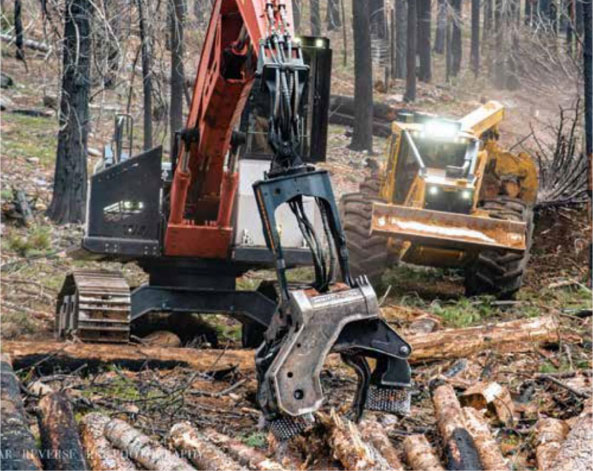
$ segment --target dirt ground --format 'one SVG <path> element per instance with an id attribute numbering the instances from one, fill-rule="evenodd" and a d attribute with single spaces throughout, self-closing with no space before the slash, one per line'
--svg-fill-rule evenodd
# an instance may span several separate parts
<path id="1" fill-rule="evenodd" d="M 490 419 L 498 443 L 513 469 L 535 469 L 532 441 L 535 421 L 544 416 L 568 419 L 582 412 L 583 397 L 542 378 L 539 374 L 565 375 L 582 391 L 591 391 L 591 317 L 578 314 L 592 309 L 591 290 L 587 287 L 590 235 L 591 231 L 586 208 L 574 207 L 542 211 L 537 214 L 532 254 L 524 286 L 515 303 L 498 303 L 489 297 L 465 298 L 461 274 L 453 270 L 428 269 L 403 265 L 389 270 L 384 279 L 389 291 L 383 305 L 385 312 L 413 312 L 413 316 L 387 318 L 393 326 L 406 332 L 415 316 L 426 315 L 439 317 L 442 328 L 459 328 L 521 318 L 549 315 L 556 317 L 561 333 L 561 343 L 518 354 L 483 351 L 467 359 L 454 383 L 458 391 L 478 380 L 496 381 L 510 390 L 519 418 L 511 427 Z M 2 207 L 1 300 L 1 339 L 6 340 L 45 340 L 53 338 L 55 300 L 65 274 L 76 267 L 122 269 L 131 286 L 138 286 L 146 277 L 135 265 L 101 264 L 72 260 L 66 253 L 78 245 L 83 232 L 80 225 L 55 226 L 43 214 L 50 202 L 58 124 L 55 115 L 39 118 L 2 111 L 1 200 Z M 207 373 L 180 368 L 134 372 L 112 366 L 94 371 L 83 368 L 74 374 L 42 364 L 17 372 L 25 387 L 38 379 L 54 389 L 67 390 L 73 401 L 77 418 L 92 410 L 126 419 L 150 435 L 162 439 L 173 423 L 188 419 L 199 428 L 212 427 L 263 450 L 269 444 L 255 400 L 256 382 L 254 370 L 221 369 L 215 363 Z M 485 99 L 497 99 L 505 105 L 508 113 L 501 128 L 502 144 L 530 150 L 530 140 L 523 140 L 534 128 L 545 140 L 559 107 L 570 104 L 572 95 L 540 96 L 522 91 L 496 91 L 483 82 L 474 83 L 465 75 L 454 84 L 445 84 L 437 78 L 434 85 L 420 84 L 417 108 L 459 118 Z M 399 419 L 382 415 L 378 416 L 397 448 L 408 434 L 424 433 L 441 452 L 428 385 L 457 362 L 452 360 L 416 365 L 413 370 L 414 390 L 411 416 Z M 57 84 L 40 57 L 29 57 L 27 75 L 8 50 L 2 50 L 2 71 L 15 78 L 16 86 L 3 92 L 17 107 L 43 109 L 43 95 L 55 95 Z M 354 191 L 369 170 L 365 163 L 369 155 L 348 150 L 351 129 L 331 125 L 327 161 L 322 166 L 330 170 L 337 195 Z M 344 411 L 355 391 L 355 376 L 345 367 L 323 369 L 322 381 L 329 398 L 322 411 L 328 412 L 332 407 Z M 207 327 L 190 346 L 213 346 L 207 335 L 215 331 L 222 358 L 225 348 L 240 347 L 239 323 L 223 316 L 201 316 Z M 109 107 L 119 97 L 101 94 L 92 105 L 92 130 L 89 147 L 99 151 L 111 135 L 112 111 Z M 10 208 L 14 190 L 23 190 L 32 203 L 35 222 L 28 227 L 21 226 Z M 332 83 L 334 93 L 352 94 L 351 70 L 339 67 Z M 377 93 L 374 100 L 397 104 L 405 84 L 395 80 L 387 93 Z M 253 289 L 262 279 L 274 277 L 272 272 L 249 272 L 238 283 L 244 289 Z M 375 137 L 375 158 L 381 160 L 385 141 Z M 27 410 L 33 411 L 38 399 L 34 394 L 26 396 Z M 89 170 L 99 161 L 97 151 L 89 157 Z M 139 116 L 139 105 L 135 103 L 132 111 Z"/>

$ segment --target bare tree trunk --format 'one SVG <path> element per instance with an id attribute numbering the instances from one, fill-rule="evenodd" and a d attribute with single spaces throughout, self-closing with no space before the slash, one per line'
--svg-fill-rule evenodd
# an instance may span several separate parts
<path id="1" fill-rule="evenodd" d="M 431 14 L 432 10 L 431 5 L 431 0 L 417 0 L 417 16 L 418 20 L 417 43 L 419 59 L 419 80 L 425 82 L 430 82 L 432 78 L 431 63 L 431 46 L 430 42 L 431 34 Z"/>
<path id="2" fill-rule="evenodd" d="M 406 68 L 407 68 L 406 85 L 406 89 L 404 97 L 404 101 L 411 102 L 415 101 L 416 97 L 416 40 L 417 36 L 416 32 L 417 20 L 417 4 L 416 0 L 408 0 L 407 43 Z"/>
<path id="3" fill-rule="evenodd" d="M 293 17 L 294 27 L 295 33 L 299 33 L 301 25 L 301 18 L 302 0 L 292 0 Z"/>
<path id="4" fill-rule="evenodd" d="M 446 81 L 449 82 L 452 75 L 452 50 L 451 52 L 452 44 L 452 23 L 453 21 L 451 11 L 451 4 L 450 0 L 447 0 L 447 22 L 446 26 L 445 49 L 445 55 Z"/>
<path id="5" fill-rule="evenodd" d="M 310 0 L 310 16 L 311 36 L 321 36 L 321 24 L 320 9 L 320 5 L 319 0 Z"/>
<path id="6" fill-rule="evenodd" d="M 152 67 L 151 63 L 152 47 L 152 40 L 149 23 L 146 14 L 144 0 L 135 0 L 138 9 L 139 17 L 140 35 L 142 47 L 141 47 L 144 101 L 143 105 L 144 109 L 143 128 L 144 128 L 143 145 L 144 150 L 152 149 Z"/>
<path id="7" fill-rule="evenodd" d="M 437 17 L 435 37 L 434 46 L 434 52 L 438 54 L 443 54 L 445 47 L 445 40 L 447 21 L 447 0 L 438 0 Z"/>
<path id="8" fill-rule="evenodd" d="M 105 0 L 104 5 L 106 20 L 108 24 L 108 30 L 106 33 L 107 63 L 108 69 L 104 74 L 104 84 L 106 88 L 114 88 L 117 84 L 117 79 L 120 68 L 120 50 L 121 28 L 121 4 L 115 0 Z"/>
<path id="9" fill-rule="evenodd" d="M 354 46 L 355 76 L 355 88 L 354 92 L 355 110 L 353 135 L 350 148 L 354 150 L 366 150 L 372 153 L 373 93 L 370 28 L 370 15 L 365 0 L 353 0 L 353 24 Z"/>
<path id="10" fill-rule="evenodd" d="M 174 149 L 175 132 L 179 130 L 183 127 L 183 92 L 185 88 L 185 84 L 183 64 L 184 44 L 184 9 L 183 0 L 170 0 L 171 16 L 171 69 L 170 92 L 170 108 L 169 112 L 170 128 L 170 152 Z"/>
<path id="11" fill-rule="evenodd" d="M 532 26 L 532 4 L 531 0 L 525 0 L 524 9 L 524 25 L 527 26 Z"/>
<path id="12" fill-rule="evenodd" d="M 483 8 L 484 10 L 484 19 L 483 28 L 482 39 L 483 47 L 491 42 L 492 29 L 493 7 L 493 0 L 485 0 Z M 530 0 L 525 0 L 528 2 Z"/>
<path id="13" fill-rule="evenodd" d="M 461 8 L 462 0 L 452 0 L 453 12 L 453 22 L 451 51 L 452 53 L 452 63 L 451 72 L 453 76 L 457 76 L 461 69 L 462 53 L 462 42 L 461 31 L 462 23 Z"/>
<path id="14" fill-rule="evenodd" d="M 593 206 L 593 89 L 593 42 L 592 25 L 593 19 L 592 4 L 592 0 L 583 1 L 583 25 L 584 31 L 583 50 L 585 107 L 584 105 L 585 119 L 585 151 L 588 162 L 588 183 L 589 203 L 588 205 L 589 223 L 591 223 L 591 209 Z M 590 241 L 589 246 L 589 273 L 588 286 L 591 287 L 593 283 L 593 246 Z M 576 0 L 579 4 L 581 0 Z"/>
<path id="15" fill-rule="evenodd" d="M 65 7 L 64 16 L 65 20 L 64 41 L 62 87 L 60 110 L 58 141 L 52 200 L 47 213 L 50 219 L 60 224 L 71 222 L 82 222 L 85 218 L 85 208 L 87 189 L 87 149 L 89 118 L 90 67 L 91 61 L 91 33 L 90 28 L 92 9 L 90 0 L 68 0 Z"/>
<path id="16" fill-rule="evenodd" d="M 370 10 L 370 26 L 371 34 L 375 37 L 381 39 L 386 39 L 386 28 L 385 5 L 385 0 L 371 0 L 368 2 Z"/>
<path id="17" fill-rule="evenodd" d="M 407 31 L 407 4 L 406 0 L 395 0 L 395 43 L 395 78 L 403 79 L 406 75 Z"/>
<path id="18" fill-rule="evenodd" d="M 326 13 L 326 17 L 327 31 L 333 31 L 341 27 L 342 25 L 339 8 L 339 4 L 340 0 L 328 0 Z"/>
<path id="19" fill-rule="evenodd" d="M 471 0 L 471 53 L 470 51 L 472 68 L 472 69 L 476 78 L 479 75 L 480 61 L 480 0 Z"/>

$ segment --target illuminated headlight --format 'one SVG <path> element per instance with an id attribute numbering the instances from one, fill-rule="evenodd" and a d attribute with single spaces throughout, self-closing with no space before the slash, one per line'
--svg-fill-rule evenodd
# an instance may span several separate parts
<path id="1" fill-rule="evenodd" d="M 315 46 L 318 48 L 323 48 L 325 47 L 324 40 L 322 39 L 317 39 L 315 43 Z"/>
<path id="2" fill-rule="evenodd" d="M 459 130 L 459 124 L 457 123 L 438 120 L 434 120 L 425 122 L 423 131 L 427 137 L 438 138 L 454 138 L 457 134 Z"/>
<path id="3" fill-rule="evenodd" d="M 462 199 L 467 200 L 473 199 L 472 198 L 472 192 L 469 190 L 463 190 L 461 193 L 461 195 Z"/>
<path id="4" fill-rule="evenodd" d="M 431 186 L 430 188 L 429 186 L 428 193 L 431 195 L 437 195 L 439 192 L 439 188 L 436 186 Z"/>

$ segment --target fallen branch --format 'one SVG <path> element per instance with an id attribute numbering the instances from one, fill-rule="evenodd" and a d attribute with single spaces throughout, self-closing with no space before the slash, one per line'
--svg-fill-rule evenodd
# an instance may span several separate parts
<path id="1" fill-rule="evenodd" d="M 87 470 L 88 467 L 71 406 L 67 396 L 62 391 L 44 396 L 39 402 L 39 424 L 42 448 L 42 456 L 44 461 L 45 469 L 66 470 Z"/>
<path id="2" fill-rule="evenodd" d="M 24 39 L 23 45 L 28 48 L 41 52 L 50 52 L 50 46 L 44 43 L 28 39 Z M 10 34 L 0 33 L 0 40 L 7 43 L 11 44 L 16 43 L 16 37 L 9 35 Z"/>
<path id="3" fill-rule="evenodd" d="M 116 450 L 107 440 L 104 434 L 105 425 L 110 421 L 110 418 L 104 415 L 96 413 L 91 413 L 84 416 L 80 423 L 80 428 L 82 443 L 85 449 L 86 457 L 91 469 L 95 471 L 132 471 L 137 469 L 135 465 L 120 451 Z"/>
<path id="4" fill-rule="evenodd" d="M 563 420 L 552 418 L 542 418 L 538 420 L 535 428 L 536 432 L 535 449 L 536 447 L 536 463 L 538 471 L 547 471 L 551 469 L 554 461 L 569 430 L 568 425 Z"/>
<path id="5" fill-rule="evenodd" d="M 404 454 L 406 461 L 410 468 L 414 470 L 433 471 L 445 471 L 434 451 L 424 435 L 412 435 L 405 438 L 403 442 Z"/>
<path id="6" fill-rule="evenodd" d="M 202 436 L 187 422 L 176 423 L 171 429 L 168 438 L 168 442 L 199 469 L 208 470 L 220 469 L 227 470 L 247 470 L 223 452 L 215 445 Z"/>
<path id="7" fill-rule="evenodd" d="M 114 419 L 105 425 L 104 432 L 107 439 L 116 447 L 123 451 L 128 456 L 148 470 L 187 471 L 194 471 L 194 468 L 181 458 L 172 453 L 158 443 L 131 426 L 125 421 L 118 419 Z"/>
<path id="8" fill-rule="evenodd" d="M 0 358 L 0 448 L 1 452 L 0 469 L 14 469 L 41 470 L 42 468 L 34 438 L 29 427 L 20 392 L 19 381 L 15 374 L 7 356 L 3 354 Z"/>

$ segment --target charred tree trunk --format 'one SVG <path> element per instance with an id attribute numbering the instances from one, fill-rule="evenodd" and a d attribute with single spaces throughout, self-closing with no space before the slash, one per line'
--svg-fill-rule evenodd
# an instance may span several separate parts
<path id="1" fill-rule="evenodd" d="M 3 354 L 0 358 L 0 448 L 0 469 L 7 470 L 42 470 L 42 465 L 39 459 L 38 452 L 34 438 L 29 427 L 20 392 L 19 381 L 7 357 Z"/>
<path id="2" fill-rule="evenodd" d="M 478 77 L 480 65 L 480 0 L 471 0 L 471 53 L 470 51 L 472 68 L 475 77 Z"/>
<path id="3" fill-rule="evenodd" d="M 87 149 L 89 118 L 89 106 L 91 50 L 91 33 L 90 28 L 92 9 L 91 0 L 67 0 L 64 13 L 65 22 L 63 54 L 63 68 L 58 141 L 52 200 L 48 210 L 48 217 L 59 224 L 84 221 L 87 186 Z"/>
<path id="4" fill-rule="evenodd" d="M 370 0 L 369 4 L 370 12 L 370 26 L 371 34 L 375 37 L 381 39 L 386 39 L 386 28 L 385 5 L 385 0 Z"/>
<path id="5" fill-rule="evenodd" d="M 333 31 L 341 27 L 342 23 L 340 15 L 339 4 L 340 0 L 328 0 L 327 8 L 326 13 L 326 17 L 327 31 Z"/>
<path id="6" fill-rule="evenodd" d="M 39 424 L 45 469 L 58 470 L 87 470 L 88 467 L 71 406 L 67 396 L 62 392 L 56 392 L 43 397 L 39 403 Z"/>
<path id="7" fill-rule="evenodd" d="M 461 12 L 462 0 L 451 0 L 453 10 L 452 15 L 453 20 L 452 25 L 451 52 L 451 72 L 452 76 L 457 76 L 461 69 L 462 53 L 462 39 L 461 35 L 462 19 Z"/>
<path id="8" fill-rule="evenodd" d="M 395 78 L 403 79 L 406 75 L 407 29 L 407 4 L 406 0 L 395 0 Z"/>
<path id="9" fill-rule="evenodd" d="M 152 149 L 152 41 L 151 30 L 145 9 L 147 5 L 144 2 L 144 0 L 135 0 L 138 9 L 141 45 L 143 85 L 143 95 L 144 99 L 143 106 L 143 146 L 144 150 Z"/>
<path id="10" fill-rule="evenodd" d="M 419 70 L 418 77 L 420 81 L 426 82 L 430 82 L 432 78 L 431 61 L 431 46 L 430 42 L 431 34 L 431 0 L 417 0 L 417 16 L 418 20 L 417 31 L 417 44 L 419 59 Z"/>
<path id="11" fill-rule="evenodd" d="M 404 100 L 408 102 L 413 102 L 416 98 L 416 51 L 417 47 L 416 43 L 417 33 L 416 35 L 417 19 L 417 4 L 416 0 L 408 0 L 407 29 L 407 44 L 406 67 L 407 71 L 406 78 L 406 89 L 404 97 Z"/>
<path id="12" fill-rule="evenodd" d="M 321 24 L 320 9 L 320 5 L 319 0 L 310 0 L 310 18 L 311 36 L 321 36 Z"/>
<path id="13" fill-rule="evenodd" d="M 171 64 L 170 97 L 170 108 L 169 112 L 170 128 L 170 151 L 172 152 L 174 148 L 175 132 L 179 130 L 183 127 L 183 92 L 185 88 L 185 84 L 183 64 L 184 44 L 184 7 L 183 0 L 170 0 L 171 16 Z"/>
<path id="14" fill-rule="evenodd" d="M 370 19 L 369 10 L 364 0 L 353 0 L 353 7 L 354 60 L 355 64 L 355 88 L 354 92 L 355 108 L 355 119 L 352 140 L 349 148 L 355 150 L 365 150 L 372 152 L 373 95 L 370 27 Z"/>
<path id="15" fill-rule="evenodd" d="M 445 41 L 447 22 L 447 0 L 438 0 L 437 17 L 435 36 L 434 47 L 434 52 L 438 54 L 443 54 L 445 49 Z"/>
<path id="16" fill-rule="evenodd" d="M 24 31 L 22 21 L 22 7 L 21 0 L 14 0 L 14 24 L 16 40 L 15 42 L 16 48 L 16 58 L 21 61 L 25 62 L 24 39 Z"/>

